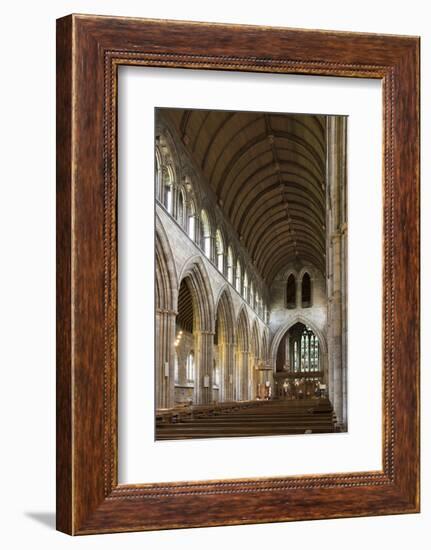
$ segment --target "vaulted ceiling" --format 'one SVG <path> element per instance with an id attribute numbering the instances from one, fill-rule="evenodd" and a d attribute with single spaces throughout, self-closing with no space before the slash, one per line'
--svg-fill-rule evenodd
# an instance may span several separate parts
<path id="1" fill-rule="evenodd" d="M 169 115 L 186 147 L 215 193 L 220 207 L 233 226 L 256 267 L 269 285 L 280 271 L 291 265 L 299 263 L 311 264 L 325 273 L 325 117 L 316 115 L 291 115 L 272 113 L 215 111 L 171 109 Z"/>

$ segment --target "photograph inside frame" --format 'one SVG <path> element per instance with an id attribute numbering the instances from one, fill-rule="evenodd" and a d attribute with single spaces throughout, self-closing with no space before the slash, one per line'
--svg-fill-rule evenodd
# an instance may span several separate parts
<path id="1" fill-rule="evenodd" d="M 346 165 L 348 116 L 241 111 L 155 108 L 155 441 L 199 438 L 269 436 L 347 432 L 347 182 Z"/>

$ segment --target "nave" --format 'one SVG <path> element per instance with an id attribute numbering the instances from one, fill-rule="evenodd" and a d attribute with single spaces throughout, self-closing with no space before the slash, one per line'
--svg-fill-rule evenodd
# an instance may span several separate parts
<path id="1" fill-rule="evenodd" d="M 222 437 L 329 432 L 347 430 L 347 310 L 346 306 L 347 206 L 345 190 L 345 148 L 346 122 L 343 117 L 332 116 L 172 109 L 156 109 L 155 170 L 156 229 L 155 234 L 155 390 L 156 440 L 203 437 Z"/>

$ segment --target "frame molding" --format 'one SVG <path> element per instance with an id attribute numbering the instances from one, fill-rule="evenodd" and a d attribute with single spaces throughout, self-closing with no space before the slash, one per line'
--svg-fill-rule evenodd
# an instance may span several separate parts
<path id="1" fill-rule="evenodd" d="M 419 512 L 419 37 L 300 30 L 281 28 L 74 15 L 57 20 L 57 529 L 70 534 L 80 534 L 404 513 Z M 383 367 L 383 471 L 197 482 L 119 485 L 117 475 L 117 239 L 116 230 L 117 164 L 117 66 L 128 65 L 333 76 L 382 79 L 383 84 L 384 164 Z"/>

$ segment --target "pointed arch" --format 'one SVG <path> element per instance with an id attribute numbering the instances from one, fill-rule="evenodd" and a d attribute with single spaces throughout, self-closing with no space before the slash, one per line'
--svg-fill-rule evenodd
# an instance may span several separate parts
<path id="1" fill-rule="evenodd" d="M 156 141 L 162 157 L 162 164 L 170 165 L 173 171 L 173 176 L 175 181 L 180 181 L 180 164 L 179 159 L 180 157 L 176 141 L 173 137 L 171 131 L 164 125 L 156 128 Z"/>
<path id="2" fill-rule="evenodd" d="M 250 327 L 250 323 L 248 314 L 246 306 L 243 304 L 238 314 L 236 326 L 237 330 L 237 343 L 241 351 L 249 351 L 250 347 L 250 333 L 251 335 Z"/>
<path id="3" fill-rule="evenodd" d="M 216 374 L 219 381 L 218 390 L 218 401 L 232 401 L 234 398 L 234 387 L 233 383 L 234 367 L 234 348 L 236 333 L 234 307 L 231 293 L 227 284 L 221 289 L 217 300 L 214 341 Z"/>
<path id="4" fill-rule="evenodd" d="M 158 217 L 156 217 L 155 254 L 155 304 L 157 309 L 174 310 L 176 306 L 178 291 L 178 279 L 172 252 L 169 242 L 164 229 Z"/>
<path id="5" fill-rule="evenodd" d="M 286 301 L 285 299 L 287 309 L 295 309 L 296 307 L 297 284 L 295 275 L 291 272 L 287 277 L 286 290 Z"/>
<path id="6" fill-rule="evenodd" d="M 162 159 L 160 151 L 156 145 L 155 150 L 155 196 L 157 200 L 161 201 L 162 181 Z"/>
<path id="7" fill-rule="evenodd" d="M 184 187 L 180 185 L 177 190 L 177 202 L 175 216 L 176 220 L 183 229 L 186 228 L 186 221 L 187 217 L 186 212 L 186 193 Z"/>
<path id="8" fill-rule="evenodd" d="M 192 295 L 196 305 L 195 314 L 196 312 L 196 329 L 200 331 L 214 331 L 214 300 L 209 276 L 201 256 L 194 256 L 185 265 L 182 270 L 180 278 L 180 282 L 186 278 L 192 291 Z"/>
<path id="9" fill-rule="evenodd" d="M 275 372 L 277 352 L 281 340 L 285 334 L 289 331 L 291 327 L 298 323 L 301 323 L 311 328 L 314 333 L 318 338 L 320 347 L 322 353 L 326 355 L 328 349 L 326 337 L 324 333 L 317 327 L 313 321 L 309 320 L 306 316 L 298 314 L 293 317 L 289 323 L 279 329 L 274 336 L 271 343 L 270 357 L 273 368 Z"/>
<path id="10" fill-rule="evenodd" d="M 220 327 L 227 342 L 231 343 L 235 343 L 235 320 L 234 305 L 229 287 L 226 283 L 220 291 L 216 301 L 216 320 L 219 320 L 221 323 Z"/>
<path id="11" fill-rule="evenodd" d="M 160 408 L 172 407 L 174 398 L 175 352 L 173 344 L 175 336 L 175 314 L 178 298 L 178 279 L 172 252 L 164 229 L 157 215 L 156 217 L 155 246 L 155 302 L 156 316 L 155 325 L 156 339 L 158 343 L 155 358 L 155 376 L 157 381 L 156 406 Z M 169 377 L 165 376 L 166 364 L 169 368 Z"/>
<path id="12" fill-rule="evenodd" d="M 255 359 L 257 360 L 259 359 L 261 355 L 260 342 L 260 336 L 258 324 L 256 317 L 253 322 L 251 334 L 251 351 Z"/>

